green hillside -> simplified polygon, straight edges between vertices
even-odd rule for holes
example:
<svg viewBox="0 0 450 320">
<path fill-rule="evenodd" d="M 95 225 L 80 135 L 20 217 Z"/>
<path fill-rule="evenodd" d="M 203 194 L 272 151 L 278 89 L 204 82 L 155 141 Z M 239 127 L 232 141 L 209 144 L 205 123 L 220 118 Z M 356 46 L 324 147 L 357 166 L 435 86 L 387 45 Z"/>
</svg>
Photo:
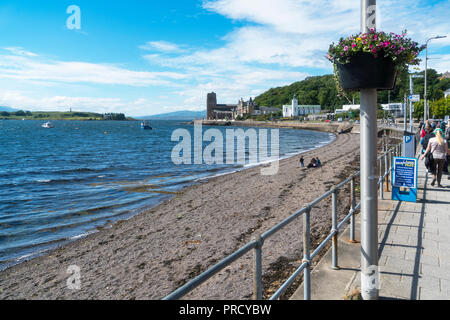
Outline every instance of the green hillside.
<svg viewBox="0 0 450 320">
<path fill-rule="evenodd" d="M 282 105 L 291 103 L 293 95 L 296 95 L 300 105 L 321 105 L 323 110 L 329 110 L 333 111 L 337 108 L 341 108 L 343 104 L 350 104 L 354 99 L 355 104 L 359 104 L 359 92 L 352 93 L 348 94 L 348 99 L 338 97 L 333 74 L 321 76 L 310 77 L 303 80 L 284 87 L 272 88 L 254 99 L 256 104 L 262 106 L 282 107 Z M 379 104 L 391 102 L 402 102 L 405 94 L 409 95 L 409 76 L 407 71 L 403 71 L 398 76 L 395 89 L 391 91 L 378 91 L 378 100 Z M 428 69 L 428 94 L 430 101 L 436 101 L 440 99 L 444 96 L 444 91 L 450 87 L 450 79 L 439 79 L 442 75 L 437 73 L 434 69 Z M 424 89 L 424 78 L 413 78 L 415 92 L 423 97 Z"/>
</svg>

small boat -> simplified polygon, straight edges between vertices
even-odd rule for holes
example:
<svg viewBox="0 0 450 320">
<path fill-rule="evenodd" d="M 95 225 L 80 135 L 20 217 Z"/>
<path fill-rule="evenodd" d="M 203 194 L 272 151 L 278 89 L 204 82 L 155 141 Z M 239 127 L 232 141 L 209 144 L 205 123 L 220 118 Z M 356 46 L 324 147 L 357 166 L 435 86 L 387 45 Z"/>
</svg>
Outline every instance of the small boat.
<svg viewBox="0 0 450 320">
<path fill-rule="evenodd" d="M 54 128 L 54 125 L 51 124 L 51 122 L 47 122 L 43 124 L 42 127 L 45 128 Z"/>
<path fill-rule="evenodd" d="M 152 127 L 151 127 L 149 122 L 147 121 L 142 121 L 141 124 L 141 129 L 146 130 L 152 130 Z"/>
</svg>

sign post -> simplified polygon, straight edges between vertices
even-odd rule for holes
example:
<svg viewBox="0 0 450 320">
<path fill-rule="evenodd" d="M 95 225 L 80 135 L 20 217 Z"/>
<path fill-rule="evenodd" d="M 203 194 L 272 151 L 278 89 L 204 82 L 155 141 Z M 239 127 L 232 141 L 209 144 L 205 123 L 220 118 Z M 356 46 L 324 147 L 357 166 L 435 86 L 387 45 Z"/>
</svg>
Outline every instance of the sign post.
<svg viewBox="0 0 450 320">
<path fill-rule="evenodd" d="M 398 157 L 394 157 L 392 177 L 392 200 L 404 201 L 409 202 L 417 202 L 417 186 L 418 164 L 418 158 Z"/>
<path fill-rule="evenodd" d="M 364 300 L 377 300 L 379 296 L 379 289 L 377 285 L 374 285 L 374 268 L 378 268 L 378 214 L 377 183 L 378 179 L 377 168 L 377 89 L 360 89 L 361 109 L 360 133 L 361 175 L 361 293 Z M 372 29 L 376 29 L 376 0 L 361 0 L 361 32 L 366 33 Z"/>
</svg>

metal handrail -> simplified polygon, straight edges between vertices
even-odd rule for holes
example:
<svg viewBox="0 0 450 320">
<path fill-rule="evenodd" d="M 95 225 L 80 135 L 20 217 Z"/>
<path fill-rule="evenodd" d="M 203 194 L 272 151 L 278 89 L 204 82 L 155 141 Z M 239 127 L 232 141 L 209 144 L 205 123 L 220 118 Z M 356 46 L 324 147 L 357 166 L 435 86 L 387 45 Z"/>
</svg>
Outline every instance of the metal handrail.
<svg viewBox="0 0 450 320">
<path fill-rule="evenodd" d="M 291 275 L 273 295 L 270 300 L 278 299 L 288 288 L 295 280 L 300 273 L 304 272 L 304 300 L 311 300 L 310 270 L 311 271 L 312 260 L 323 250 L 329 241 L 332 241 L 332 268 L 338 270 L 338 245 L 337 238 L 339 234 L 339 230 L 350 220 L 350 241 L 355 243 L 355 215 L 359 210 L 361 206 L 361 202 L 355 204 L 355 180 L 360 175 L 360 171 L 350 177 L 316 199 L 312 202 L 259 236 L 212 267 L 167 296 L 162 300 L 173 300 L 181 298 L 229 265 L 252 250 L 254 251 L 253 260 L 253 277 L 254 287 L 253 298 L 256 300 L 262 300 L 262 249 L 265 241 L 274 234 L 301 216 L 304 218 L 303 237 L 303 258 L 302 263 L 298 269 Z M 315 205 L 332 195 L 332 229 L 326 238 L 319 244 L 315 250 L 311 253 L 311 234 L 310 217 L 312 209 Z M 388 185 L 389 176 L 392 170 L 393 157 L 401 155 L 401 143 L 382 154 L 378 159 L 380 162 L 380 176 L 378 181 L 378 185 L 380 189 L 380 197 L 382 200 L 383 188 L 383 180 L 386 179 L 386 188 Z M 337 218 L 337 192 L 344 187 L 348 182 L 350 185 L 351 208 L 346 216 L 342 221 L 338 223 Z M 381 174 L 382 160 L 384 160 L 384 174 Z"/>
</svg>

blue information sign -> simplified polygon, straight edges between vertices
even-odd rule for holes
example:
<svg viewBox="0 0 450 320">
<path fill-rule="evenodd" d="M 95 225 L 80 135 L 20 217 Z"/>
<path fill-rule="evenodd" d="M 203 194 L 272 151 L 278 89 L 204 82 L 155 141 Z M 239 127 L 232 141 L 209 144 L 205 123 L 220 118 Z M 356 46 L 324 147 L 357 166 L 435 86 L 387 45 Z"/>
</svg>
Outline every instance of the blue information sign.
<svg viewBox="0 0 450 320">
<path fill-rule="evenodd" d="M 418 163 L 418 159 L 416 158 L 394 157 L 393 171 L 392 176 L 392 199 L 395 200 L 417 202 L 417 181 Z M 399 188 L 410 189 L 406 191 Z"/>
</svg>

